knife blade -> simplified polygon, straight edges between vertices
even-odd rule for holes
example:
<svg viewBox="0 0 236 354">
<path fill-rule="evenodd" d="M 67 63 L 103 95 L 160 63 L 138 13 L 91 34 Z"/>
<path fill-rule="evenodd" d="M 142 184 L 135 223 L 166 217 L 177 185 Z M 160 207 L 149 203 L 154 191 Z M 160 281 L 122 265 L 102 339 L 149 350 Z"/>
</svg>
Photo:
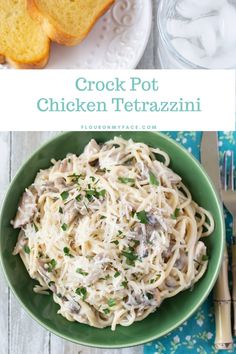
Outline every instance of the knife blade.
<svg viewBox="0 0 236 354">
<path fill-rule="evenodd" d="M 203 132 L 201 146 L 201 162 L 214 184 L 216 189 L 220 196 L 221 185 L 220 166 L 219 156 L 218 145 L 218 136 L 217 132 Z"/>
<path fill-rule="evenodd" d="M 225 244 L 224 255 L 222 264 L 219 275 L 214 288 L 214 297 L 215 319 L 216 325 L 215 348 L 218 350 L 227 350 L 233 348 L 233 342 L 231 324 L 231 298 L 229 289 L 228 274 L 228 255 L 226 243 Z M 203 132 L 201 146 L 201 162 L 209 176 L 213 182 L 220 197 L 221 191 L 221 185 L 220 166 L 218 146 L 218 132 Z M 215 220 L 216 224 L 217 220 Z"/>
</svg>

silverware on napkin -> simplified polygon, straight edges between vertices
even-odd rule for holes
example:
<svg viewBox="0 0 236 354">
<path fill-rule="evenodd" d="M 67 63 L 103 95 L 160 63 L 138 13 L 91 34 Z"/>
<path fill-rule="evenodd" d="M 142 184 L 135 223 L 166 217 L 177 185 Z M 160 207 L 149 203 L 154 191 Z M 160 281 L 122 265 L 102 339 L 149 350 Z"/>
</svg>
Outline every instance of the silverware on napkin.
<svg viewBox="0 0 236 354">
<path fill-rule="evenodd" d="M 232 246 L 232 276 L 233 274 L 232 299 L 233 303 L 234 321 L 233 334 L 236 335 L 236 203 L 235 174 L 234 159 L 234 155 L 233 151 L 229 151 L 224 153 L 224 159 L 222 173 L 222 182 L 223 184 L 221 193 L 223 202 L 226 207 L 232 216 L 233 220 L 233 225 Z"/>
<path fill-rule="evenodd" d="M 228 274 L 228 255 L 226 241 L 225 239 L 224 257 L 218 278 L 214 288 L 214 295 L 215 317 L 216 328 L 215 345 L 216 349 L 220 349 L 224 350 L 233 348 L 233 342 L 231 326 L 231 298 L 229 289 Z M 221 181 L 218 146 L 218 137 L 217 132 L 203 132 L 201 147 L 201 162 L 214 184 L 219 196 L 221 196 Z"/>
</svg>

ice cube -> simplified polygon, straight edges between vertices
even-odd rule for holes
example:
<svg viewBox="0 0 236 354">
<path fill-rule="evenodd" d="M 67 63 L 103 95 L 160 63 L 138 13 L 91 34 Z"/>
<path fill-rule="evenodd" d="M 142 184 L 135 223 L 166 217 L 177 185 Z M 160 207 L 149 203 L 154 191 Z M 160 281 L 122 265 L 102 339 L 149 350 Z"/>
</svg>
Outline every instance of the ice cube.
<svg viewBox="0 0 236 354">
<path fill-rule="evenodd" d="M 219 17 L 217 16 L 205 16 L 205 17 L 191 21 L 188 24 L 187 32 L 190 33 L 192 37 L 198 37 L 202 36 L 202 34 L 210 30 L 211 31 L 213 31 L 217 32 L 218 28 Z"/>
<path fill-rule="evenodd" d="M 218 43 L 216 33 L 213 27 L 209 26 L 207 27 L 205 31 L 202 31 L 202 33 L 200 37 L 200 41 L 205 51 L 207 56 L 211 57 L 215 54 L 218 47 Z"/>
<path fill-rule="evenodd" d="M 187 28 L 187 22 L 185 21 L 173 19 L 168 19 L 167 21 L 166 28 L 168 33 L 174 37 L 181 37 L 188 38 L 189 36 L 189 34 Z"/>
<path fill-rule="evenodd" d="M 172 45 L 181 56 L 186 59 L 192 63 L 196 65 L 202 65 L 202 57 L 205 55 L 204 50 L 191 43 L 189 40 L 182 38 L 176 38 L 171 40 Z"/>
<path fill-rule="evenodd" d="M 191 3 L 194 5 L 206 10 L 207 11 L 212 11 L 217 10 L 221 8 L 227 4 L 227 0 L 184 0 Z"/>
<path fill-rule="evenodd" d="M 183 17 L 188 19 L 192 19 L 200 16 L 205 14 L 205 10 L 204 10 L 198 6 L 189 1 L 183 0 L 179 0 L 176 5 L 176 9 L 177 13 Z"/>
<path fill-rule="evenodd" d="M 231 48 L 236 45 L 236 8 L 230 4 L 228 4 L 220 11 L 219 22 L 219 29 L 220 35 L 222 39 L 222 44 L 223 48 Z"/>
<path fill-rule="evenodd" d="M 179 0 L 176 5 L 176 11 L 182 16 L 186 18 L 191 19 L 197 18 L 203 15 L 205 15 L 221 8 L 225 5 L 227 4 L 227 0 Z"/>
<path fill-rule="evenodd" d="M 232 49 L 220 55 L 218 55 L 207 62 L 205 63 L 206 67 L 213 69 L 236 69 L 236 48 L 232 48 Z"/>
<path fill-rule="evenodd" d="M 180 20 L 172 19 L 167 20 L 167 32 L 174 37 L 188 38 L 192 38 L 199 37 L 204 33 L 210 28 L 212 30 L 217 31 L 218 20 L 218 16 L 208 16 L 210 17 L 206 17 L 192 21 L 184 21 Z"/>
</svg>

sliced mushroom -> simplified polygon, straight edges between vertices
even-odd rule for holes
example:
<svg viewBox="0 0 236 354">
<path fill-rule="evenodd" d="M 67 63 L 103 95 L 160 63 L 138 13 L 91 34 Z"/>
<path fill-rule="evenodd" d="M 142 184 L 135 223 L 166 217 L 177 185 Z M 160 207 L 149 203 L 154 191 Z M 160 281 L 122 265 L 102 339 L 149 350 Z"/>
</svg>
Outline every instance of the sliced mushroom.
<svg viewBox="0 0 236 354">
<path fill-rule="evenodd" d="M 64 297 L 65 300 L 64 303 L 66 302 L 66 305 L 68 309 L 71 312 L 69 313 L 75 314 L 79 314 L 79 313 L 81 309 L 81 307 L 79 303 L 71 296 Z"/>
<path fill-rule="evenodd" d="M 12 254 L 15 255 L 16 255 L 22 250 L 24 246 L 26 246 L 28 241 L 23 230 L 21 230 L 18 237 L 18 240 Z"/>
<path fill-rule="evenodd" d="M 79 212 L 76 206 L 77 202 L 74 200 L 72 200 L 66 204 L 63 210 L 63 219 L 64 223 L 69 224 L 79 215 Z"/>
<path fill-rule="evenodd" d="M 206 248 L 205 244 L 201 241 L 198 241 L 197 245 L 196 246 L 194 259 L 199 262 L 203 261 L 202 260 L 202 258 L 205 254 L 206 256 Z"/>
<path fill-rule="evenodd" d="M 30 222 L 33 218 L 36 211 L 36 204 L 37 194 L 35 189 L 31 186 L 30 188 L 25 190 L 19 204 L 15 219 L 13 221 L 13 227 L 15 228 L 19 228 L 25 225 Z"/>
<path fill-rule="evenodd" d="M 180 256 L 176 261 L 174 266 L 180 270 L 182 271 L 187 267 L 188 259 L 187 255 L 183 252 L 180 251 Z"/>
<path fill-rule="evenodd" d="M 54 181 L 55 188 L 59 191 L 63 190 L 61 189 L 66 189 L 67 187 L 67 185 L 65 179 L 62 177 L 57 177 Z"/>
<path fill-rule="evenodd" d="M 92 155 L 96 154 L 100 151 L 100 147 L 94 139 L 92 139 L 87 145 L 84 150 L 84 155 L 88 157 Z"/>
<path fill-rule="evenodd" d="M 39 196 L 40 196 L 44 193 L 46 192 L 47 193 L 57 193 L 59 192 L 58 187 L 57 189 L 52 181 L 48 181 L 46 182 L 45 182 L 41 184 L 34 184 L 35 189 L 36 189 Z"/>
<path fill-rule="evenodd" d="M 174 277 L 170 275 L 170 277 L 169 275 L 165 282 L 168 287 L 174 288 L 178 286 L 178 282 L 177 281 Z"/>
<path fill-rule="evenodd" d="M 162 163 L 158 161 L 153 161 L 153 163 L 159 176 L 164 175 L 171 184 L 179 184 L 177 183 L 181 182 L 181 177 L 175 173 L 169 168 Z"/>
</svg>

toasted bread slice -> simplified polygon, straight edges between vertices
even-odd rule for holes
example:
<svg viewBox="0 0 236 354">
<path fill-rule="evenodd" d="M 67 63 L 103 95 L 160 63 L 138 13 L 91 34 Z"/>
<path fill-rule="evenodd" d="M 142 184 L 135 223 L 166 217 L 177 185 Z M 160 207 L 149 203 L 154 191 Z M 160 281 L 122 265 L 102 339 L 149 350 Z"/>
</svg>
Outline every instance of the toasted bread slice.
<svg viewBox="0 0 236 354">
<path fill-rule="evenodd" d="M 60 44 L 71 46 L 80 43 L 87 35 L 93 26 L 97 19 L 103 15 L 114 2 L 116 0 L 27 0 L 28 10 L 33 19 L 42 25 L 43 29 L 50 39 Z"/>
<path fill-rule="evenodd" d="M 17 68 L 40 68 L 46 65 L 49 55 L 50 41 L 48 37 L 39 25 L 33 21 L 29 14 L 28 15 L 26 0 L 0 0 L 0 61 L 2 64 L 5 60 Z"/>
</svg>

